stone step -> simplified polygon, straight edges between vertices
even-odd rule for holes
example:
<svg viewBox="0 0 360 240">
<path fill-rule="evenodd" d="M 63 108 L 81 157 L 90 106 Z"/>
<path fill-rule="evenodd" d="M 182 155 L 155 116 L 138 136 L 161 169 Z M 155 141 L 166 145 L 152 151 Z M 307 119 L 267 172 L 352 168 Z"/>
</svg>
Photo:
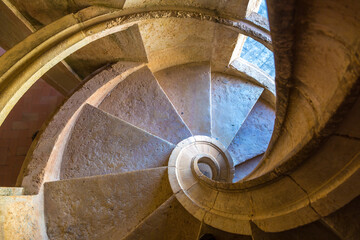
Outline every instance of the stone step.
<svg viewBox="0 0 360 240">
<path fill-rule="evenodd" d="M 117 32 L 99 39 L 81 48 L 66 58 L 66 61 L 78 75 L 84 78 L 88 76 L 96 70 L 110 63 L 118 62 L 118 60 L 138 62 L 147 62 L 147 56 L 139 29 L 137 25 L 133 25 L 127 29 L 119 32 Z"/>
<path fill-rule="evenodd" d="M 228 148 L 228 150 L 232 157 L 235 166 L 245 161 L 265 152 L 268 146 L 273 131 L 275 118 L 275 112 L 273 108 L 263 100 L 260 98 L 251 111 L 244 123 L 239 130 Z"/>
<path fill-rule="evenodd" d="M 243 81 L 235 77 L 223 74 L 216 73 L 212 75 L 212 118 L 212 136 L 221 142 L 227 148 L 230 144 L 253 107 L 262 93 L 263 92 L 263 88 L 248 82 Z"/>
<path fill-rule="evenodd" d="M 126 236 L 149 215 L 154 211 L 173 194 L 169 184 L 167 172 L 167 167 L 162 167 L 119 174 L 98 176 L 49 182 L 45 183 L 44 188 L 44 207 L 47 230 L 48 235 L 50 239 L 121 239 Z"/>
<path fill-rule="evenodd" d="M 37 239 L 41 240 L 43 239 L 47 239 L 44 223 L 41 219 L 43 215 L 43 209 L 41 196 L 39 195 L 6 196 L 0 195 L 0 240 L 15 239 Z"/>
<path fill-rule="evenodd" d="M 201 224 L 201 222 L 191 215 L 178 201 L 175 196 L 172 196 L 146 219 L 142 223 L 137 226 L 135 230 L 128 235 L 124 240 L 136 240 L 140 239 L 153 240 L 167 240 L 190 239 L 196 240 L 198 235 Z"/>
<path fill-rule="evenodd" d="M 157 81 L 151 72 L 146 66 L 138 71 L 132 74 L 126 79 L 118 84 L 99 106 L 99 108 L 127 122 L 145 130 L 146 131 L 170 142 L 176 144 L 181 141 L 181 140 L 191 136 L 191 133 L 181 118 L 177 113 L 173 106 L 159 85 Z"/>
<path fill-rule="evenodd" d="M 169 68 L 158 72 L 154 74 L 159 83 L 171 101 L 178 113 L 180 115 L 191 131 L 193 135 L 202 135 L 211 136 L 211 103 L 210 105 L 211 76 L 210 63 L 206 62 L 207 63 L 195 63 L 182 65 Z"/>
<path fill-rule="evenodd" d="M 0 187 L 0 196 L 19 196 L 24 194 L 24 188 L 20 187 Z"/>
<path fill-rule="evenodd" d="M 235 166 L 235 174 L 233 180 L 233 182 L 237 182 L 243 179 L 244 178 L 254 170 L 261 160 L 263 156 L 263 154 L 259 154 L 261 155 L 256 156 L 241 163 Z"/>
<path fill-rule="evenodd" d="M 64 153 L 61 171 L 61 179 L 65 179 L 125 172 L 157 167 L 166 166 L 172 150 L 175 146 L 172 144 L 146 132 L 126 122 L 88 104 L 86 104 L 83 108 L 75 124 Z"/>
</svg>

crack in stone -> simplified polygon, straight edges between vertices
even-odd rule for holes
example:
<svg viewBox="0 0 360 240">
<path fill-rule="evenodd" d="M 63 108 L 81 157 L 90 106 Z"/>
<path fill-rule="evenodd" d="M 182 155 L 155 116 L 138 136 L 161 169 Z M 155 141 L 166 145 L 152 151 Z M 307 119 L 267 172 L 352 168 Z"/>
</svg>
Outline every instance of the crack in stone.
<svg viewBox="0 0 360 240">
<path fill-rule="evenodd" d="M 315 214 L 319 216 L 319 217 L 321 220 L 323 216 L 319 214 L 316 210 L 311 204 L 311 202 L 309 194 L 300 184 L 295 181 L 295 180 L 291 175 L 285 174 L 285 176 L 286 176 L 292 181 L 305 193 L 307 198 L 308 198 L 308 206 L 312 209 Z"/>
<path fill-rule="evenodd" d="M 285 175 L 290 179 L 305 193 L 308 199 L 309 203 L 308 205 L 312 210 L 315 214 L 319 216 L 319 221 L 327 228 L 333 233 L 341 239 L 343 239 L 343 237 L 334 229 L 329 225 L 327 223 L 323 216 L 317 212 L 315 208 L 312 206 L 310 198 L 308 193 L 301 185 L 296 182 L 294 178 L 293 178 L 289 175 Z"/>
<path fill-rule="evenodd" d="M 334 133 L 333 135 L 332 133 L 332 136 L 336 136 L 345 138 L 353 140 L 360 141 L 360 137 L 352 136 L 351 136 L 347 134 Z"/>
</svg>

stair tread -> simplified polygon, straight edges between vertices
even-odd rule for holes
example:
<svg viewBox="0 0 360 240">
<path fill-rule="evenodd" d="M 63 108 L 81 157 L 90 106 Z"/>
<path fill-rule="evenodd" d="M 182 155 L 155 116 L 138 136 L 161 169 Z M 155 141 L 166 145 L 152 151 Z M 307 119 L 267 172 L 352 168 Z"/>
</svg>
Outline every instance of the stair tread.
<svg viewBox="0 0 360 240">
<path fill-rule="evenodd" d="M 24 188 L 22 187 L 0 187 L 0 196 L 19 196 L 24 194 Z"/>
<path fill-rule="evenodd" d="M 146 219 L 132 232 L 124 239 L 127 240 L 136 240 L 140 239 L 155 240 L 159 240 L 163 239 L 165 240 L 192 239 L 196 240 L 201 225 L 200 221 L 194 217 L 185 209 L 183 207 L 173 195 L 170 199 L 169 199 L 156 210 Z"/>
<path fill-rule="evenodd" d="M 131 75 L 123 81 L 118 84 L 99 106 L 99 108 L 121 119 L 147 131 L 148 132 L 168 141 L 175 144 L 186 138 L 191 136 L 190 131 L 176 111 L 171 103 L 157 82 L 150 70 L 146 66 Z"/>
<path fill-rule="evenodd" d="M 133 25 L 127 29 L 99 39 L 83 47 L 66 58 L 66 61 L 81 78 L 85 78 L 90 74 L 101 67 L 119 60 L 120 59 L 124 61 L 147 62 L 147 57 L 138 25 Z"/>
<path fill-rule="evenodd" d="M 273 108 L 262 100 L 259 100 L 254 106 L 244 123 L 241 127 L 231 143 L 228 148 L 228 150 L 231 155 L 235 165 L 239 164 L 245 161 L 265 152 L 268 146 L 274 128 L 275 112 Z"/>
<path fill-rule="evenodd" d="M 161 86 L 162 87 L 177 111 L 194 135 L 203 135 L 210 136 L 211 134 L 210 92 L 211 88 L 210 63 L 193 63 L 169 68 L 155 73 L 155 76 Z"/>
<path fill-rule="evenodd" d="M 130 233 L 128 231 L 136 226 L 155 210 L 173 194 L 168 180 L 167 167 L 158 168 L 117 174 L 71 179 L 45 183 L 44 188 L 44 201 L 47 230 L 50 239 L 121 239 Z"/>
<path fill-rule="evenodd" d="M 75 125 L 64 152 L 60 178 L 65 179 L 122 172 L 166 166 L 171 152 L 175 146 L 134 126 L 106 113 L 99 109 L 90 105 L 86 104 L 83 108 Z"/>
<path fill-rule="evenodd" d="M 235 174 L 233 180 L 233 182 L 236 182 L 241 180 L 253 171 L 259 163 L 263 156 L 263 154 L 261 154 L 257 156 L 247 160 L 235 166 Z"/>
<path fill-rule="evenodd" d="M 216 73 L 212 75 L 212 137 L 213 137 L 222 142 L 225 147 L 228 147 L 253 107 L 262 93 L 264 89 L 249 82 L 245 82 L 235 77 L 228 75 Z"/>
</svg>

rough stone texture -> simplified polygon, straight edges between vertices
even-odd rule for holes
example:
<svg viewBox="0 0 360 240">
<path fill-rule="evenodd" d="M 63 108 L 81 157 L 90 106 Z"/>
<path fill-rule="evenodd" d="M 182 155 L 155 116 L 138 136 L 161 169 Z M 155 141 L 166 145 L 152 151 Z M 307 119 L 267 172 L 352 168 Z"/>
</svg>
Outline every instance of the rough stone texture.
<svg viewBox="0 0 360 240">
<path fill-rule="evenodd" d="M 229 65 L 232 57 L 236 48 L 239 48 L 238 43 L 241 45 L 241 39 L 239 39 L 239 35 L 242 35 L 232 29 L 226 28 L 218 24 L 215 29 L 213 47 L 211 59 L 211 66 L 212 72 L 218 71 L 222 69 L 226 69 Z"/>
<path fill-rule="evenodd" d="M 273 131 L 275 116 L 275 111 L 267 104 L 263 100 L 259 100 L 255 105 L 248 116 L 228 148 L 228 150 L 231 155 L 235 165 L 239 164 L 245 161 L 265 152 L 267 148 Z"/>
<path fill-rule="evenodd" d="M 305 240 L 303 239 L 310 240 L 339 240 L 341 239 L 328 228 L 319 221 L 300 227 L 296 229 L 277 233 L 270 233 L 264 232 L 260 229 L 254 224 L 251 224 L 252 228 L 252 232 L 253 240 Z"/>
<path fill-rule="evenodd" d="M 211 136 L 211 92 L 210 94 L 211 86 L 211 75 L 209 63 L 196 63 L 194 64 L 188 64 L 174 67 L 155 73 L 156 78 L 174 106 L 178 113 L 190 129 L 193 135 L 202 135 Z"/>
<path fill-rule="evenodd" d="M 148 68 L 144 68 L 129 76 L 126 80 L 119 83 L 117 87 L 109 94 L 99 106 L 99 108 L 128 122 L 168 141 L 175 144 L 186 138 L 191 136 L 191 133 L 176 111 L 167 97 Z"/>
<path fill-rule="evenodd" d="M 223 143 L 224 147 L 228 147 L 241 126 L 263 91 L 263 88 L 257 86 L 228 75 L 218 74 L 213 74 L 212 77 L 212 136 Z"/>
<path fill-rule="evenodd" d="M 85 178 L 66 180 L 46 183 L 44 191 L 45 211 L 47 226 L 47 232 L 50 239 L 121 239 L 125 236 L 172 195 L 172 192 L 168 180 L 167 167 L 132 172 L 114 175 L 109 175 Z"/>
<path fill-rule="evenodd" d="M 360 239 L 360 197 L 357 197 L 348 204 L 342 208 L 328 216 L 322 219 L 329 227 L 333 229 L 333 231 L 338 233 L 341 238 L 347 240 L 353 240 Z"/>
<path fill-rule="evenodd" d="M 233 234 L 226 232 L 220 230 L 212 227 L 208 225 L 203 223 L 201 229 L 199 237 L 200 235 L 200 237 L 204 235 L 205 234 L 211 234 L 215 239 L 216 240 L 252 240 L 252 237 L 250 236 L 243 235 Z"/>
<path fill-rule="evenodd" d="M 261 154 L 244 162 L 236 166 L 235 167 L 235 175 L 233 181 L 234 182 L 240 181 L 241 180 L 246 177 L 249 173 L 254 170 L 259 163 L 263 156 L 263 154 Z"/>
<path fill-rule="evenodd" d="M 19 187 L 9 187 L 11 188 L 5 187 L 0 187 L 0 196 L 12 196 L 23 195 L 24 191 L 24 189 Z"/>
<path fill-rule="evenodd" d="M 200 222 L 194 217 L 179 203 L 175 197 L 172 197 L 162 205 L 140 224 L 136 228 L 133 232 L 126 237 L 125 240 L 172 240 L 187 239 L 185 240 L 197 239 L 198 234 L 200 227 Z"/>
<path fill-rule="evenodd" d="M 149 67 L 154 73 L 162 69 L 191 62 L 208 62 L 211 60 L 212 46 L 216 24 L 210 22 L 200 21 L 192 19 L 181 19 L 172 18 L 168 19 L 158 19 L 150 21 L 144 21 L 138 24 L 149 62 Z"/>
<path fill-rule="evenodd" d="M 118 62 L 118 63 L 108 67 L 99 73 L 86 83 L 65 102 L 53 117 L 45 128 L 42 129 L 32 145 L 26 158 L 19 176 L 17 184 L 25 188 L 25 194 L 37 194 L 45 181 L 58 180 L 61 166 L 63 151 L 65 147 L 73 125 L 76 121 L 80 108 L 86 103 L 97 105 L 101 102 L 108 92 L 112 90 L 117 84 L 133 72 L 138 70 L 144 64 L 129 62 Z"/>
<path fill-rule="evenodd" d="M 139 0 L 127 0 L 124 5 L 124 8 L 128 8 L 143 7 L 145 2 L 146 7 L 161 6 L 175 6 L 179 7 L 184 6 L 189 7 L 206 8 L 211 10 L 215 10 L 221 14 L 230 15 L 234 17 L 240 18 L 244 18 L 245 16 L 258 9 L 261 1 L 257 0 L 241 0 L 243 1 L 235 0 L 203 0 L 199 1 L 189 0 L 145 0 L 147 1 Z"/>
<path fill-rule="evenodd" d="M 65 179 L 125 172 L 157 167 L 166 166 L 171 152 L 175 146 L 140 129 L 87 104 L 84 107 L 75 125 L 71 136 L 64 152 L 60 178 Z"/>
<path fill-rule="evenodd" d="M 126 61 L 143 62 L 147 62 L 146 54 L 138 26 L 134 25 L 126 30 L 110 35 L 93 42 L 77 51 L 68 57 L 66 60 L 76 73 L 84 78 L 94 71 L 107 64 L 111 64 L 121 60 Z"/>
<path fill-rule="evenodd" d="M 78 0 L 69 2 L 65 1 L 39 0 L 35 0 L 32 4 L 19 0 L 14 0 L 12 1 L 21 12 L 28 17 L 32 24 L 36 24 L 39 27 L 50 23 L 69 13 L 78 11 L 84 8 L 95 5 L 99 5 L 108 7 L 121 9 L 122 8 L 141 8 L 161 6 L 164 7 L 200 7 L 217 11 L 224 15 L 229 15 L 238 18 L 244 18 L 252 12 L 257 10 L 261 1 L 257 0 L 212 0 L 203 0 L 199 1 L 189 0 L 148 0 L 144 1 L 138 0 L 95 0 Z"/>
<path fill-rule="evenodd" d="M 40 196 L 0 196 L 0 239 L 6 240 L 11 239 L 47 239 L 45 227 L 43 220 L 42 202 L 40 200 Z"/>
</svg>

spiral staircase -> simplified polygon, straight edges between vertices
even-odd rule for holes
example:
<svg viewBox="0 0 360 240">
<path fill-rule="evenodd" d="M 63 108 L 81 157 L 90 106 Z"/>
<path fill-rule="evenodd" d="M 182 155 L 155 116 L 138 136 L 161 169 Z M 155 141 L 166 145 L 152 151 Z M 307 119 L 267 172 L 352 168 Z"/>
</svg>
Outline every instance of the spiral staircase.
<svg viewBox="0 0 360 240">
<path fill-rule="evenodd" d="M 2 121 L 22 94 L 41 76 L 65 60 L 80 77 L 85 77 L 84 83 L 70 96 L 40 132 L 32 145 L 18 179 L 18 188 L 0 188 L 0 238 L 7 239 L 284 239 L 358 239 L 360 235 L 359 204 L 360 174 L 360 104 L 360 20 L 357 13 L 360 8 L 358 1 L 346 0 L 281 1 L 268 0 L 270 33 L 267 20 L 256 14 L 260 1 L 113 1 L 105 2 L 67 1 L 54 3 L 47 0 L 38 0 L 36 5 L 14 0 L 14 5 L 36 24 L 45 25 L 0 57 L 0 117 Z M 247 35 L 274 52 L 276 67 L 276 91 L 274 81 L 259 68 L 238 57 Z M 121 49 L 113 47 L 114 42 L 120 42 Z"/>
</svg>

